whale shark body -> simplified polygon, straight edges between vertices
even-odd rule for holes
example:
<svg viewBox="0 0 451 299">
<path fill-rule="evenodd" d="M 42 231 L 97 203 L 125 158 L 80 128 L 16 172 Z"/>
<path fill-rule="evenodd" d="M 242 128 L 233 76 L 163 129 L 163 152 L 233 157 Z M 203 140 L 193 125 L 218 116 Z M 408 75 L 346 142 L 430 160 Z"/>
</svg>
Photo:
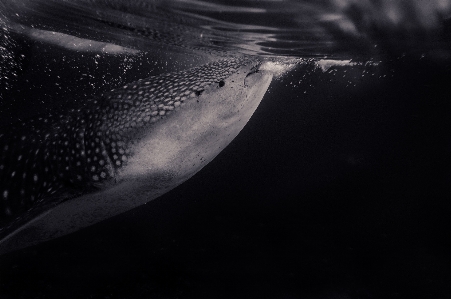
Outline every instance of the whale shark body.
<svg viewBox="0 0 451 299">
<path fill-rule="evenodd" d="M 272 73 L 261 68 L 262 60 L 252 57 L 240 57 L 223 59 L 206 65 L 175 73 L 170 73 L 139 80 L 105 93 L 101 97 L 88 101 L 83 107 L 61 114 L 35 118 L 18 124 L 0 136 L 0 254 L 32 245 L 70 233 L 143 204 L 167 192 L 188 179 L 209 162 L 234 139 L 250 118 L 262 99 L 272 79 Z"/>
</svg>

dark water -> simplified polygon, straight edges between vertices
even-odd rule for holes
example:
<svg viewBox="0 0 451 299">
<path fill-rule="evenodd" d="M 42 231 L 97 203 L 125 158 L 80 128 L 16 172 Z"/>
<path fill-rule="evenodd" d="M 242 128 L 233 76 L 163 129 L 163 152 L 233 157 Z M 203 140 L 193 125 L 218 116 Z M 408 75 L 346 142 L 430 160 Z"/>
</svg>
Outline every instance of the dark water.
<svg viewBox="0 0 451 299">
<path fill-rule="evenodd" d="M 187 182 L 148 204 L 70 235 L 0 257 L 0 298 L 449 298 L 451 294 L 450 226 L 451 168 L 451 130 L 449 21 L 450 3 L 446 1 L 379 2 L 363 2 L 351 5 L 352 1 L 207 1 L 154 2 L 88 1 L 3 1 L 1 5 L 3 34 L 0 115 L 2 128 L 36 114 L 80 104 L 86 99 L 136 79 L 195 66 L 223 57 L 242 53 L 276 59 L 298 59 L 295 69 L 273 82 L 253 117 L 236 139 L 213 161 Z M 317 62 L 325 58 L 334 60 L 335 66 L 320 68 Z M 350 59 L 357 64 L 337 65 Z"/>
</svg>

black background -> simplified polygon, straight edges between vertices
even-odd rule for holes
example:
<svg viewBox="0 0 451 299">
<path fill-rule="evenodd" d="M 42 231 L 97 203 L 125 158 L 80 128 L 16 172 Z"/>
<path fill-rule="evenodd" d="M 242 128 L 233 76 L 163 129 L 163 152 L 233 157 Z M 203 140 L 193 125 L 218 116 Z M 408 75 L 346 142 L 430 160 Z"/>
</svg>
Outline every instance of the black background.
<svg viewBox="0 0 451 299">
<path fill-rule="evenodd" d="M 0 298 L 447 298 L 451 295 L 450 226 L 451 164 L 450 77 L 449 66 L 427 59 L 398 57 L 375 66 L 333 67 L 324 73 L 311 65 L 300 66 L 281 79 L 274 81 L 255 114 L 237 138 L 212 162 L 190 180 L 153 202 L 68 236 L 0 257 Z"/>
</svg>

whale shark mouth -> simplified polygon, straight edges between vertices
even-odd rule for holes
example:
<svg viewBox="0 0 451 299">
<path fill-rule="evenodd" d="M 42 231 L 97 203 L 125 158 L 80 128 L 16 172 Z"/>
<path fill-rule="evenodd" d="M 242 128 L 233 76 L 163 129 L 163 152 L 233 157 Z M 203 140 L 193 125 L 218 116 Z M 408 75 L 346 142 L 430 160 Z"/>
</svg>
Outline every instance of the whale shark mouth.
<svg viewBox="0 0 451 299">
<path fill-rule="evenodd" d="M 245 79 L 253 74 L 258 73 L 260 71 L 259 68 L 261 64 L 261 63 L 257 65 L 251 69 L 251 73 L 250 71 L 246 76 Z"/>
<path fill-rule="evenodd" d="M 244 86 L 248 86 L 248 84 L 246 84 L 246 81 L 248 78 L 249 77 L 260 72 L 260 67 L 262 66 L 262 62 L 261 61 L 257 61 L 251 68 L 249 72 L 247 74 L 244 79 Z"/>
<path fill-rule="evenodd" d="M 259 71 L 259 69 L 262 64 L 262 63 L 263 62 L 259 61 L 255 63 L 253 67 L 252 67 L 250 71 L 246 76 L 246 77 L 255 73 Z"/>
</svg>

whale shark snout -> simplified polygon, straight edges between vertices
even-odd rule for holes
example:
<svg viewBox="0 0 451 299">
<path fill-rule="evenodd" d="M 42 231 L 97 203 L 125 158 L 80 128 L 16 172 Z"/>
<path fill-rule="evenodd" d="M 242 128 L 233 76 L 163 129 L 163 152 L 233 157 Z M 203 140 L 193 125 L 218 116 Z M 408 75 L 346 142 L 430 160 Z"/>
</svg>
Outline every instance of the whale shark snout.
<svg viewBox="0 0 451 299">
<path fill-rule="evenodd" d="M 143 204 L 167 192 L 185 181 L 201 169 L 234 139 L 251 117 L 264 95 L 272 79 L 272 73 L 265 70 L 259 71 L 260 59 L 246 57 L 220 60 L 206 65 L 175 73 L 170 73 L 139 80 L 105 93 L 99 98 L 91 101 L 83 108 L 64 114 L 40 118 L 19 124 L 14 130 L 0 135 L 0 140 L 4 150 L 0 157 L 0 188 L 1 204 L 0 254 L 70 233 Z"/>
</svg>

